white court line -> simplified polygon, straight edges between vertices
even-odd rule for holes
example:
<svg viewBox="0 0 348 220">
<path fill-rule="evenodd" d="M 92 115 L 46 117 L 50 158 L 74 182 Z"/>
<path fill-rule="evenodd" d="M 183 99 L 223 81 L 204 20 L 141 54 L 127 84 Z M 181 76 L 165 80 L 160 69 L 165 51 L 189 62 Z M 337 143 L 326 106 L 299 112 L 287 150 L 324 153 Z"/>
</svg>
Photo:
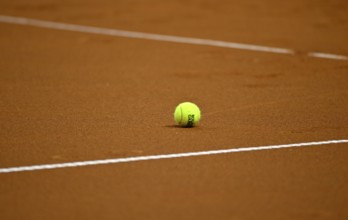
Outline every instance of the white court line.
<svg viewBox="0 0 348 220">
<path fill-rule="evenodd" d="M 321 58 L 330 59 L 343 60 L 347 60 L 347 57 L 342 55 L 329 54 L 325 53 L 317 52 L 311 52 L 307 54 L 308 56 L 313 57 Z"/>
<path fill-rule="evenodd" d="M 122 30 L 78 25 L 34 19 L 25 18 L 21 17 L 16 17 L 0 15 L 0 22 L 7 23 L 31 26 L 39 27 L 43 28 L 63 30 L 87 33 L 122 37 L 143 39 L 161 41 L 179 43 L 201 45 L 220 47 L 237 49 L 244 50 L 248 50 L 264 52 L 283 54 L 295 54 L 294 50 L 284 48 L 272 47 L 256 45 L 222 41 L 205 39 L 184 37 L 167 35 L 154 34 Z M 331 54 L 324 53 L 308 53 L 308 56 L 324 58 L 329 59 L 348 60 L 348 56 Z M 317 55 L 321 54 L 321 56 Z"/>
<path fill-rule="evenodd" d="M 322 145 L 335 144 L 348 143 L 348 139 L 343 139 L 341 140 L 332 140 L 315 142 L 311 142 L 290 144 L 281 145 L 261 146 L 255 147 L 237 148 L 216 150 L 206 151 L 193 152 L 170 154 L 156 155 L 142 156 L 122 158 L 106 159 L 102 160 L 98 160 L 84 161 L 63 163 L 51 164 L 36 165 L 4 168 L 0 168 L 0 173 L 7 173 L 27 171 L 54 169 L 73 167 L 77 167 L 108 164 L 123 163 L 152 160 L 156 160 L 176 158 L 191 157 L 210 155 L 224 154 L 251 151 L 270 150 L 286 148 L 315 146 Z"/>
</svg>

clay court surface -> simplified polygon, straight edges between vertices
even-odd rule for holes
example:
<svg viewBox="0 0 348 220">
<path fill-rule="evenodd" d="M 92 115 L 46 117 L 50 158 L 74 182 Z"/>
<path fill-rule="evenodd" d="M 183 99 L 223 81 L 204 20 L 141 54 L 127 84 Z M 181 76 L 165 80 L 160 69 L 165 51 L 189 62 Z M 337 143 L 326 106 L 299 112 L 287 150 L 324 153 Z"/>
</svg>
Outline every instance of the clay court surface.
<svg viewBox="0 0 348 220">
<path fill-rule="evenodd" d="M 23 219 L 229 219 L 233 220 L 264 219 L 348 219 L 348 42 L 348 2 L 343 0 L 326 1 L 296 0 L 292 1 L 258 0 L 237 1 L 121 0 L 27 1 L 0 1 L 0 220 Z M 204 39 L 289 49 L 290 53 L 285 54 L 253 50 L 107 35 L 102 33 L 92 33 L 15 23 L 16 18 L 139 32 L 162 35 Z M 241 152 L 84 166 L 5 172 L 7 168 L 86 161 L 231 149 L 314 142 L 329 141 L 325 144 Z M 174 106 L 183 101 L 195 102 L 202 109 L 202 120 L 198 127 L 188 129 L 175 126 L 173 116 Z M 335 54 L 331 57 L 319 58 L 317 53 Z"/>
</svg>

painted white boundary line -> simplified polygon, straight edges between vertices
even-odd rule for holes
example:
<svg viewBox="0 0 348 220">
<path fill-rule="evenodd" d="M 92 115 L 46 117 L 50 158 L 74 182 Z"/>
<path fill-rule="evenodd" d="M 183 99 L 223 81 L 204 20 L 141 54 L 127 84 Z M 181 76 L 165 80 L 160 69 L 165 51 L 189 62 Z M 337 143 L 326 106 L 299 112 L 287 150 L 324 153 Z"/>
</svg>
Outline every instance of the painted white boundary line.
<svg viewBox="0 0 348 220">
<path fill-rule="evenodd" d="M 314 142 L 300 143 L 280 145 L 263 146 L 242 148 L 237 148 L 217 150 L 205 151 L 193 152 L 170 154 L 156 155 L 142 156 L 122 158 L 106 159 L 102 160 L 98 160 L 84 161 L 63 163 L 53 164 L 49 164 L 26 166 L 14 167 L 4 168 L 0 168 L 0 173 L 10 173 L 15 172 L 30 171 L 51 169 L 55 169 L 73 167 L 77 167 L 107 164 L 123 163 L 140 161 L 155 160 L 177 158 L 190 157 L 210 155 L 224 154 L 250 151 L 271 150 L 285 148 L 301 147 L 305 147 L 321 145 L 333 144 L 348 143 L 348 140 L 343 139 L 341 140 L 334 140 Z"/>
<path fill-rule="evenodd" d="M 43 28 L 63 30 L 79 32 L 96 34 L 113 36 L 130 38 L 134 38 L 152 40 L 169 42 L 189 44 L 202 45 L 220 47 L 237 49 L 244 50 L 248 50 L 273 53 L 284 54 L 295 54 L 295 51 L 290 49 L 264 46 L 238 43 L 222 41 L 205 39 L 193 38 L 176 36 L 155 34 L 146 33 L 129 31 L 122 30 L 78 25 L 55 22 L 33 19 L 0 15 L 0 22 L 6 23 L 23 25 L 39 27 Z M 339 55 L 322 53 L 309 53 L 306 55 L 313 57 L 317 57 L 329 59 L 348 60 L 348 56 Z M 320 56 L 317 54 L 321 54 Z"/>
<path fill-rule="evenodd" d="M 313 57 L 322 58 L 329 59 L 342 60 L 346 60 L 348 59 L 347 56 L 340 55 L 330 54 L 318 52 L 311 52 L 307 54 L 308 56 Z"/>
</svg>

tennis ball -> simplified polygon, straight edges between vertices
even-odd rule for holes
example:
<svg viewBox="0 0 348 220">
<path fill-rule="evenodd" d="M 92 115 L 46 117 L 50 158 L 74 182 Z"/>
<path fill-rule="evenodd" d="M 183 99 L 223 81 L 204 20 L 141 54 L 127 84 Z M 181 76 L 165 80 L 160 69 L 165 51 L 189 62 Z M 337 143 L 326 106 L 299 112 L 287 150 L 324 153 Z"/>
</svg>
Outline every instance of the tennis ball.
<svg viewBox="0 0 348 220">
<path fill-rule="evenodd" d="M 200 120 L 201 116 L 200 110 L 196 104 L 189 102 L 183 102 L 176 107 L 174 114 L 174 119 L 177 124 L 183 127 L 192 127 L 196 125 L 197 125 Z"/>
</svg>

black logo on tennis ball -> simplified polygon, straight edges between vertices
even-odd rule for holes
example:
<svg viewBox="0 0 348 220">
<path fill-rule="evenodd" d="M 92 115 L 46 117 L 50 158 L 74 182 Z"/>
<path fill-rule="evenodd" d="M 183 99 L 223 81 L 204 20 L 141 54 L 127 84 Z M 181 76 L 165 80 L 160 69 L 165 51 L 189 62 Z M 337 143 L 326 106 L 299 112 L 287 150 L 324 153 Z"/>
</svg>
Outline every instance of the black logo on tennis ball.
<svg viewBox="0 0 348 220">
<path fill-rule="evenodd" d="M 188 114 L 188 120 L 187 125 L 188 127 L 192 127 L 194 123 L 194 115 L 190 114 L 189 116 Z"/>
</svg>

